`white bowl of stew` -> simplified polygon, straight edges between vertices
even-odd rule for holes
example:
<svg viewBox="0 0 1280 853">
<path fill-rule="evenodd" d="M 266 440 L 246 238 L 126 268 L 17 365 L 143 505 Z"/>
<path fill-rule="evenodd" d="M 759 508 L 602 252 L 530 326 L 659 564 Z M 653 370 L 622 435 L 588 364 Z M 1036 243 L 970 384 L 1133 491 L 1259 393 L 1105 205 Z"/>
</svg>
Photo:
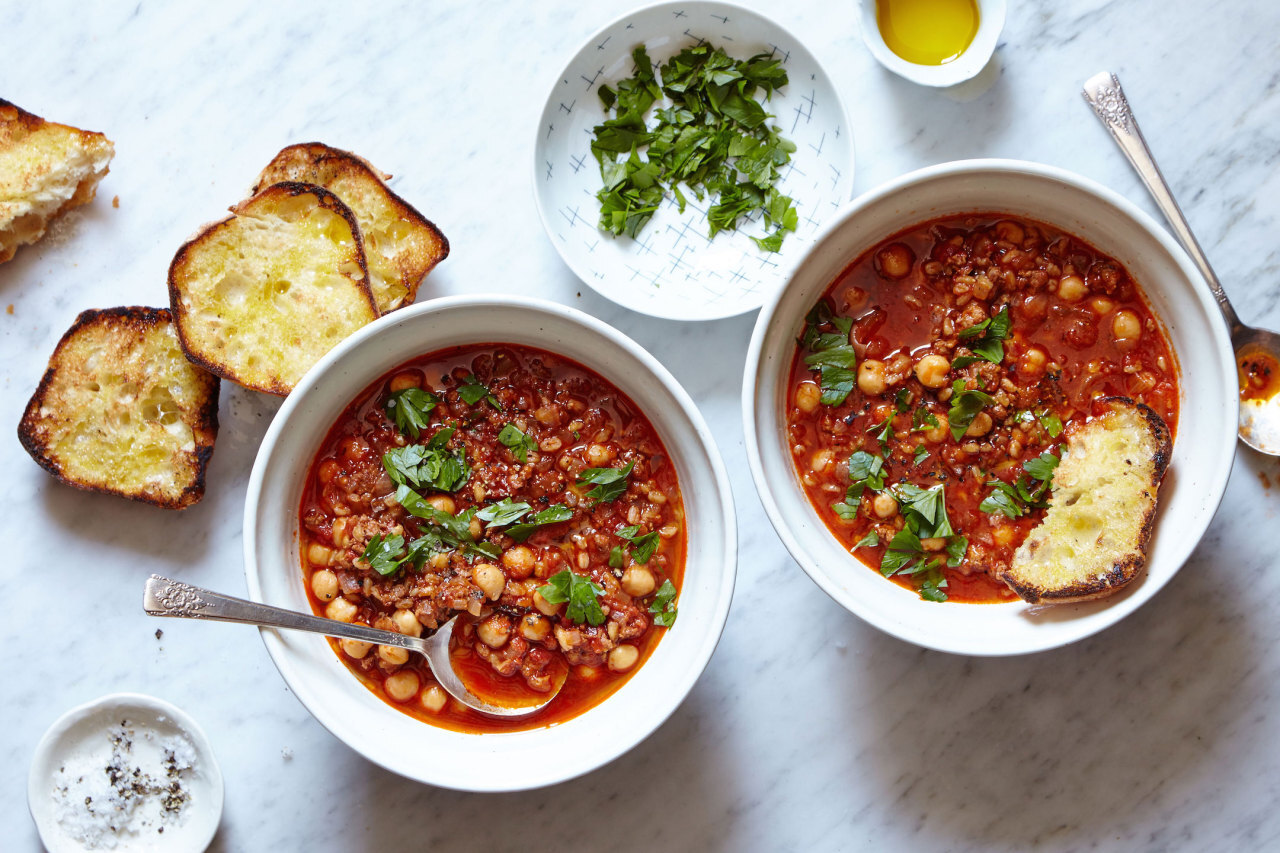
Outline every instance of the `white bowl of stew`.
<svg viewBox="0 0 1280 853">
<path fill-rule="evenodd" d="M 1207 286 L 1170 236 L 1130 202 L 1100 185 L 1060 169 L 1019 161 L 979 160 L 945 164 L 908 174 L 858 198 L 827 228 L 780 294 L 763 307 L 750 344 L 743 392 L 744 426 L 751 470 L 764 507 L 791 555 L 820 587 L 850 611 L 892 635 L 926 647 L 960 654 L 1009 655 L 1048 649 L 1084 638 L 1120 620 L 1153 596 L 1182 566 L 1203 535 L 1224 493 L 1234 455 L 1237 403 L 1230 341 Z M 1145 570 L 1125 590 L 1088 603 L 1031 606 L 994 578 L 1046 509 L 1049 477 L 1067 430 L 1089 417 L 1096 399 L 1111 396 L 1135 398 L 1159 413 L 1174 434 L 1171 463 L 1162 483 Z M 889 539 L 905 526 L 922 533 L 921 542 Z M 840 373 L 844 351 L 856 351 L 857 368 Z M 939 503 L 948 515 L 946 527 L 931 527 Z"/>
<path fill-rule="evenodd" d="M 245 514 L 246 576 L 254 600 L 423 636 L 459 613 L 453 648 L 455 667 L 481 695 L 509 704 L 536 700 L 561 673 L 569 673 L 565 687 L 545 710 L 514 721 L 482 716 L 445 695 L 420 657 L 315 636 L 263 630 L 264 644 L 290 688 L 327 729 L 366 757 L 401 775 L 439 786 L 472 791 L 512 791 L 557 783 L 597 768 L 639 743 L 675 710 L 704 670 L 727 619 L 737 561 L 732 502 L 725 470 L 708 429 L 688 395 L 654 358 L 624 335 L 581 312 L 539 300 L 493 296 L 438 299 L 395 312 L 354 334 L 319 362 L 288 397 L 265 437 L 251 476 Z"/>
</svg>

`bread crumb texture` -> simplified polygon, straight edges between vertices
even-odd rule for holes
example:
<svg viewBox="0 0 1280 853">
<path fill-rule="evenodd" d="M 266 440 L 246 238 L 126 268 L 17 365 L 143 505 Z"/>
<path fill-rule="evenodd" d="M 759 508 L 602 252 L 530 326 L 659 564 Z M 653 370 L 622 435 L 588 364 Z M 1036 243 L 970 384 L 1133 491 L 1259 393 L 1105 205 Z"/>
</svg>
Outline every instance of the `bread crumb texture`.
<svg viewBox="0 0 1280 853">
<path fill-rule="evenodd" d="M 1147 548 L 1154 521 L 1158 489 L 1169 462 L 1172 441 L 1166 423 L 1149 407 L 1121 396 L 1100 401 L 1106 410 L 1069 433 L 1067 445 L 1053 478 L 1051 503 L 1043 521 L 1033 529 L 1016 552 L 1010 568 L 999 576 L 1025 600 L 1031 603 L 1058 603 L 1089 600 L 1113 594 L 1131 582 L 1145 565 Z"/>
<path fill-rule="evenodd" d="M 218 378 L 189 363 L 182 352 L 169 310 L 139 307 L 84 311 L 57 345 L 46 371 L 19 424 L 19 439 L 35 461 L 59 479 L 78 488 L 117 495 L 173 509 L 185 508 L 201 499 L 205 486 L 205 471 L 212 454 L 217 429 Z"/>
<path fill-rule="evenodd" d="M 47 121 L 0 98 L 0 262 L 11 260 L 18 247 L 38 241 L 58 215 L 72 208 L 93 201 L 99 181 L 108 173 L 115 146 L 105 135 Z"/>
<path fill-rule="evenodd" d="M 286 396 L 306 370 L 345 337 L 379 316 L 369 284 L 367 265 L 354 215 L 333 193 L 313 185 L 286 182 L 272 185 L 232 208 L 233 216 L 207 227 L 177 252 L 169 271 L 170 300 L 182 345 L 191 360 L 216 374 L 255 390 Z"/>
</svg>

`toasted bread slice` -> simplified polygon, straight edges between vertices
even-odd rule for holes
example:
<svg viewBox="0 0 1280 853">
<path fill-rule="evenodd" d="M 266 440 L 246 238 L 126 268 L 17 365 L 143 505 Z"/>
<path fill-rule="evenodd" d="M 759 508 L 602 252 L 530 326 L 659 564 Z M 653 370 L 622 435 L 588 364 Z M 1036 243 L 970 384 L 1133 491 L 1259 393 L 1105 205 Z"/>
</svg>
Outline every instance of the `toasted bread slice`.
<svg viewBox="0 0 1280 853">
<path fill-rule="evenodd" d="M 205 471 L 216 439 L 219 380 L 185 359 L 168 309 L 124 307 L 82 312 L 57 345 L 47 369 L 20 422 L 19 439 L 35 461 L 59 479 L 78 488 L 117 495 L 173 509 L 182 509 L 200 500 L 205 491 Z"/>
<path fill-rule="evenodd" d="M 180 248 L 169 269 L 170 299 L 182 346 L 192 361 L 247 388 L 287 396 L 303 373 L 342 339 L 379 316 L 369 285 L 367 265 L 354 215 L 336 196 L 320 187 L 299 183 L 280 183 L 269 187 L 232 208 L 233 216 L 209 226 Z"/>
<path fill-rule="evenodd" d="M 1154 521 L 1158 489 L 1169 462 L 1171 451 L 1170 431 L 1160 416 L 1146 406 L 1121 396 L 1100 400 L 1106 411 L 1069 434 L 1067 447 L 1053 477 L 1051 503 L 1045 517 L 1016 552 L 1010 568 L 999 577 L 1029 603 L 1061 603 L 1087 600 L 1111 595 L 1133 580 L 1146 563 L 1146 551 Z"/>
<path fill-rule="evenodd" d="M 275 183 L 291 181 L 315 184 L 332 191 L 354 211 L 362 235 L 371 278 L 370 282 L 380 314 L 414 302 L 418 288 L 426 274 L 450 253 L 448 241 L 436 226 L 388 188 L 383 181 L 390 178 L 356 155 L 318 143 L 304 143 L 287 147 L 278 154 L 259 176 L 253 192 Z"/>
<path fill-rule="evenodd" d="M 46 121 L 0 98 L 0 263 L 10 260 L 20 245 L 33 243 L 44 235 L 50 222 L 59 214 L 73 207 L 86 204 L 94 198 L 99 181 L 107 174 L 115 149 L 105 135 Z"/>
</svg>

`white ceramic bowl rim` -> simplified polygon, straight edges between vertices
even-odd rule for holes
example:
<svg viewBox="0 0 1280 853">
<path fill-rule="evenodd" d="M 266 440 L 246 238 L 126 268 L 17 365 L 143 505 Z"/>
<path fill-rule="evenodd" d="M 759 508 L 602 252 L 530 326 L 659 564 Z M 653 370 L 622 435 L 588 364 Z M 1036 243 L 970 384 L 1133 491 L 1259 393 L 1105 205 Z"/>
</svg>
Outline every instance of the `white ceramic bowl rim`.
<svg viewBox="0 0 1280 853">
<path fill-rule="evenodd" d="M 519 732 L 477 735 L 454 732 L 416 720 L 378 700 L 350 674 L 321 637 L 264 629 L 260 631 L 270 656 L 291 690 L 325 728 L 370 760 L 400 775 L 439 786 L 472 791 L 515 791 L 555 784 L 600 767 L 637 745 L 668 718 L 687 695 L 711 658 L 728 616 L 736 570 L 736 533 L 729 479 L 711 433 L 691 399 L 665 367 L 629 337 L 583 312 L 544 300 L 504 295 L 446 297 L 419 303 L 384 316 L 340 343 L 308 372 L 285 401 L 265 435 L 248 483 L 244 521 L 246 580 L 251 599 L 283 606 L 306 604 L 264 597 L 264 567 L 258 554 L 260 537 L 270 527 L 258 518 L 268 470 L 293 463 L 272 461 L 284 452 L 291 426 L 319 416 L 297 415 L 317 386 L 342 367 L 346 356 L 367 349 L 379 335 L 468 311 L 518 311 L 531 328 L 541 322 L 569 324 L 597 345 L 605 346 L 636 375 L 651 378 L 673 410 L 671 416 L 648 410 L 627 385 L 639 386 L 642 379 L 615 375 L 547 339 L 531 342 L 515 334 L 420 345 L 416 351 L 384 352 L 376 357 L 395 361 L 383 369 L 352 368 L 337 381 L 347 397 L 325 404 L 329 424 L 355 395 L 388 370 L 418 355 L 464 343 L 515 343 L 541 348 L 577 360 L 618 386 L 644 409 L 680 470 L 686 510 L 692 522 L 695 507 L 707 523 L 702 540 L 691 525 L 679 620 L 648 660 L 617 693 L 583 714 L 551 727 Z M 626 721 L 621 734 L 590 740 L 587 748 L 566 749 L 567 738 L 608 713 L 630 689 L 642 694 L 643 719 Z M 478 769 L 461 772 L 430 760 L 429 744 L 474 757 Z M 334 709 L 337 697 L 365 707 L 372 717 L 361 716 L 359 729 Z M 324 685 L 313 683 L 314 663 L 307 654 L 331 670 Z M 664 433 L 664 422 L 687 437 L 683 448 Z M 392 729 L 410 741 L 402 750 L 387 741 Z M 538 740 L 558 743 L 559 751 L 529 757 L 543 746 Z M 521 761 L 499 764 L 504 755 L 518 748 Z M 309 461 L 316 447 L 293 448 Z M 288 570 L 297 562 L 272 553 Z M 297 529 L 287 532 L 296 549 Z M 295 582 L 301 596 L 301 574 Z M 692 471 L 699 481 L 686 479 Z"/>
<path fill-rule="evenodd" d="M 1059 168 L 1018 160 L 982 159 L 946 163 L 908 173 L 859 196 L 830 221 L 787 287 L 763 307 L 749 344 L 742 397 L 745 440 L 750 470 L 762 503 L 780 538 L 799 565 L 826 593 L 856 615 L 885 632 L 922 646 L 952 653 L 992 656 L 1023 654 L 1052 648 L 1085 638 L 1117 622 L 1152 597 L 1185 562 L 1209 524 L 1224 494 L 1236 447 L 1237 394 L 1234 359 L 1226 326 L 1210 290 L 1186 252 L 1148 215 L 1119 194 L 1091 180 Z M 1186 282 L 1158 282 L 1163 289 L 1188 287 L 1207 337 L 1202 346 L 1213 362 L 1202 368 L 1212 380 L 1201 389 L 1217 398 L 1191 402 L 1186 398 L 1185 373 L 1174 459 L 1178 463 L 1180 447 L 1191 453 L 1184 426 L 1194 405 L 1197 417 L 1213 418 L 1212 431 L 1194 450 L 1203 456 L 1205 471 L 1169 471 L 1163 491 L 1169 491 L 1170 480 L 1202 476 L 1196 490 L 1203 498 L 1186 525 L 1172 531 L 1181 546 L 1162 561 L 1170 567 L 1157 584 L 1141 576 L 1131 589 L 1099 602 L 1031 608 L 1021 602 L 993 605 L 919 605 L 975 611 L 1015 608 L 1026 614 L 1045 614 L 1036 631 L 1020 636 L 1014 644 L 1004 648 L 988 637 L 941 636 L 915 616 L 889 615 L 874 603 L 851 596 L 838 580 L 843 571 L 860 571 L 882 584 L 886 596 L 901 592 L 916 602 L 914 594 L 879 578 L 878 574 L 847 553 L 841 566 L 824 565 L 813 552 L 820 547 L 791 530 L 799 515 L 784 511 L 779 497 L 784 489 L 799 490 L 794 482 L 782 486 L 766 479 L 761 429 L 780 416 L 774 399 L 763 399 L 760 389 L 767 352 L 763 349 L 781 302 L 825 244 L 865 212 L 905 191 L 942 179 L 986 174 L 1018 176 L 1052 182 L 1080 192 L 1119 212 L 1152 239 Z M 999 207 L 979 201 L 969 208 L 936 210 L 903 222 L 900 227 L 954 213 L 1000 211 Z M 844 266 L 859 254 L 900 229 L 894 228 L 876 235 L 842 261 Z M 815 525 L 808 533 L 837 541 L 805 503 Z M 1159 546 L 1161 522 L 1170 500 L 1162 500 L 1154 542 Z M 1158 283 L 1142 282 L 1149 302 Z M 1157 314 L 1168 331 L 1170 318 Z M 1052 218 L 1026 214 L 1053 224 Z M 825 289 L 825 284 L 812 295 L 815 300 Z M 1149 576 L 1155 563 L 1153 558 L 1145 574 Z M 795 478 L 788 458 L 787 473 Z"/>
<path fill-rule="evenodd" d="M 77 725 L 96 716 L 118 721 L 120 713 L 128 717 L 142 715 L 165 721 L 187 736 L 197 755 L 199 779 L 194 782 L 209 797 L 191 801 L 192 813 L 187 815 L 183 824 L 166 838 L 159 835 L 159 842 L 169 841 L 173 850 L 205 849 L 216 834 L 223 810 L 224 783 L 220 768 L 206 734 L 191 716 L 171 703 L 149 695 L 129 692 L 121 692 L 102 696 L 68 710 L 50 725 L 37 745 L 32 758 L 28 778 L 28 806 L 43 842 L 52 853 L 82 849 L 78 843 L 68 845 L 68 839 L 58 828 L 49 796 L 53 762 L 64 739 L 73 735 Z M 166 846 L 147 836 L 146 849 L 162 849 Z M 118 849 L 126 852 L 134 846 L 125 842 Z"/>
</svg>

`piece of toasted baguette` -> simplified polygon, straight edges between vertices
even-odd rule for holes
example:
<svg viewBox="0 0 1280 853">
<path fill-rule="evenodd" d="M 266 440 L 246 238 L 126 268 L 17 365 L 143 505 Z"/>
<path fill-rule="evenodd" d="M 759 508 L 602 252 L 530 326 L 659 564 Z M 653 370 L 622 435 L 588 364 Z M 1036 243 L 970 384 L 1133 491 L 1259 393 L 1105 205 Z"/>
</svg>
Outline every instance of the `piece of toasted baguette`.
<svg viewBox="0 0 1280 853">
<path fill-rule="evenodd" d="M 47 121 L 0 98 L 0 263 L 10 260 L 20 245 L 33 243 L 44 235 L 51 221 L 59 214 L 73 207 L 86 204 L 94 198 L 99 181 L 107 174 L 115 149 L 105 135 Z"/>
<path fill-rule="evenodd" d="M 1067 446 L 1053 475 L 1051 503 L 1045 517 L 1017 550 L 1009 568 L 998 576 L 1029 603 L 1062 603 L 1089 600 L 1113 594 L 1133 580 L 1145 565 L 1147 548 L 1154 521 L 1158 489 L 1172 454 L 1170 432 L 1163 419 L 1148 407 L 1122 396 L 1099 400 L 1105 411 L 1069 433 Z"/>
<path fill-rule="evenodd" d="M 169 269 L 170 300 L 183 348 L 191 360 L 214 373 L 252 389 L 286 396 L 306 370 L 341 340 L 379 316 L 368 281 L 368 271 L 354 214 L 335 195 L 318 186 L 300 183 L 278 183 L 231 208 L 233 216 L 208 226 L 179 249 Z"/>
<path fill-rule="evenodd" d="M 58 343 L 47 370 L 24 412 L 18 431 L 20 441 L 37 463 L 64 482 L 85 490 L 114 494 L 172 509 L 182 509 L 200 500 L 205 491 L 205 473 L 217 435 L 219 379 L 186 360 L 167 308 L 123 307 L 83 312 Z"/>
<path fill-rule="evenodd" d="M 282 149 L 260 175 L 253 189 L 254 194 L 272 184 L 287 181 L 310 183 L 329 189 L 353 210 L 360 227 L 371 278 L 370 282 L 380 313 L 385 313 L 413 302 L 420 284 L 429 271 L 449 254 L 448 241 L 436 226 L 386 186 L 384 181 L 390 178 L 356 155 L 318 143 L 302 143 Z"/>
</svg>

